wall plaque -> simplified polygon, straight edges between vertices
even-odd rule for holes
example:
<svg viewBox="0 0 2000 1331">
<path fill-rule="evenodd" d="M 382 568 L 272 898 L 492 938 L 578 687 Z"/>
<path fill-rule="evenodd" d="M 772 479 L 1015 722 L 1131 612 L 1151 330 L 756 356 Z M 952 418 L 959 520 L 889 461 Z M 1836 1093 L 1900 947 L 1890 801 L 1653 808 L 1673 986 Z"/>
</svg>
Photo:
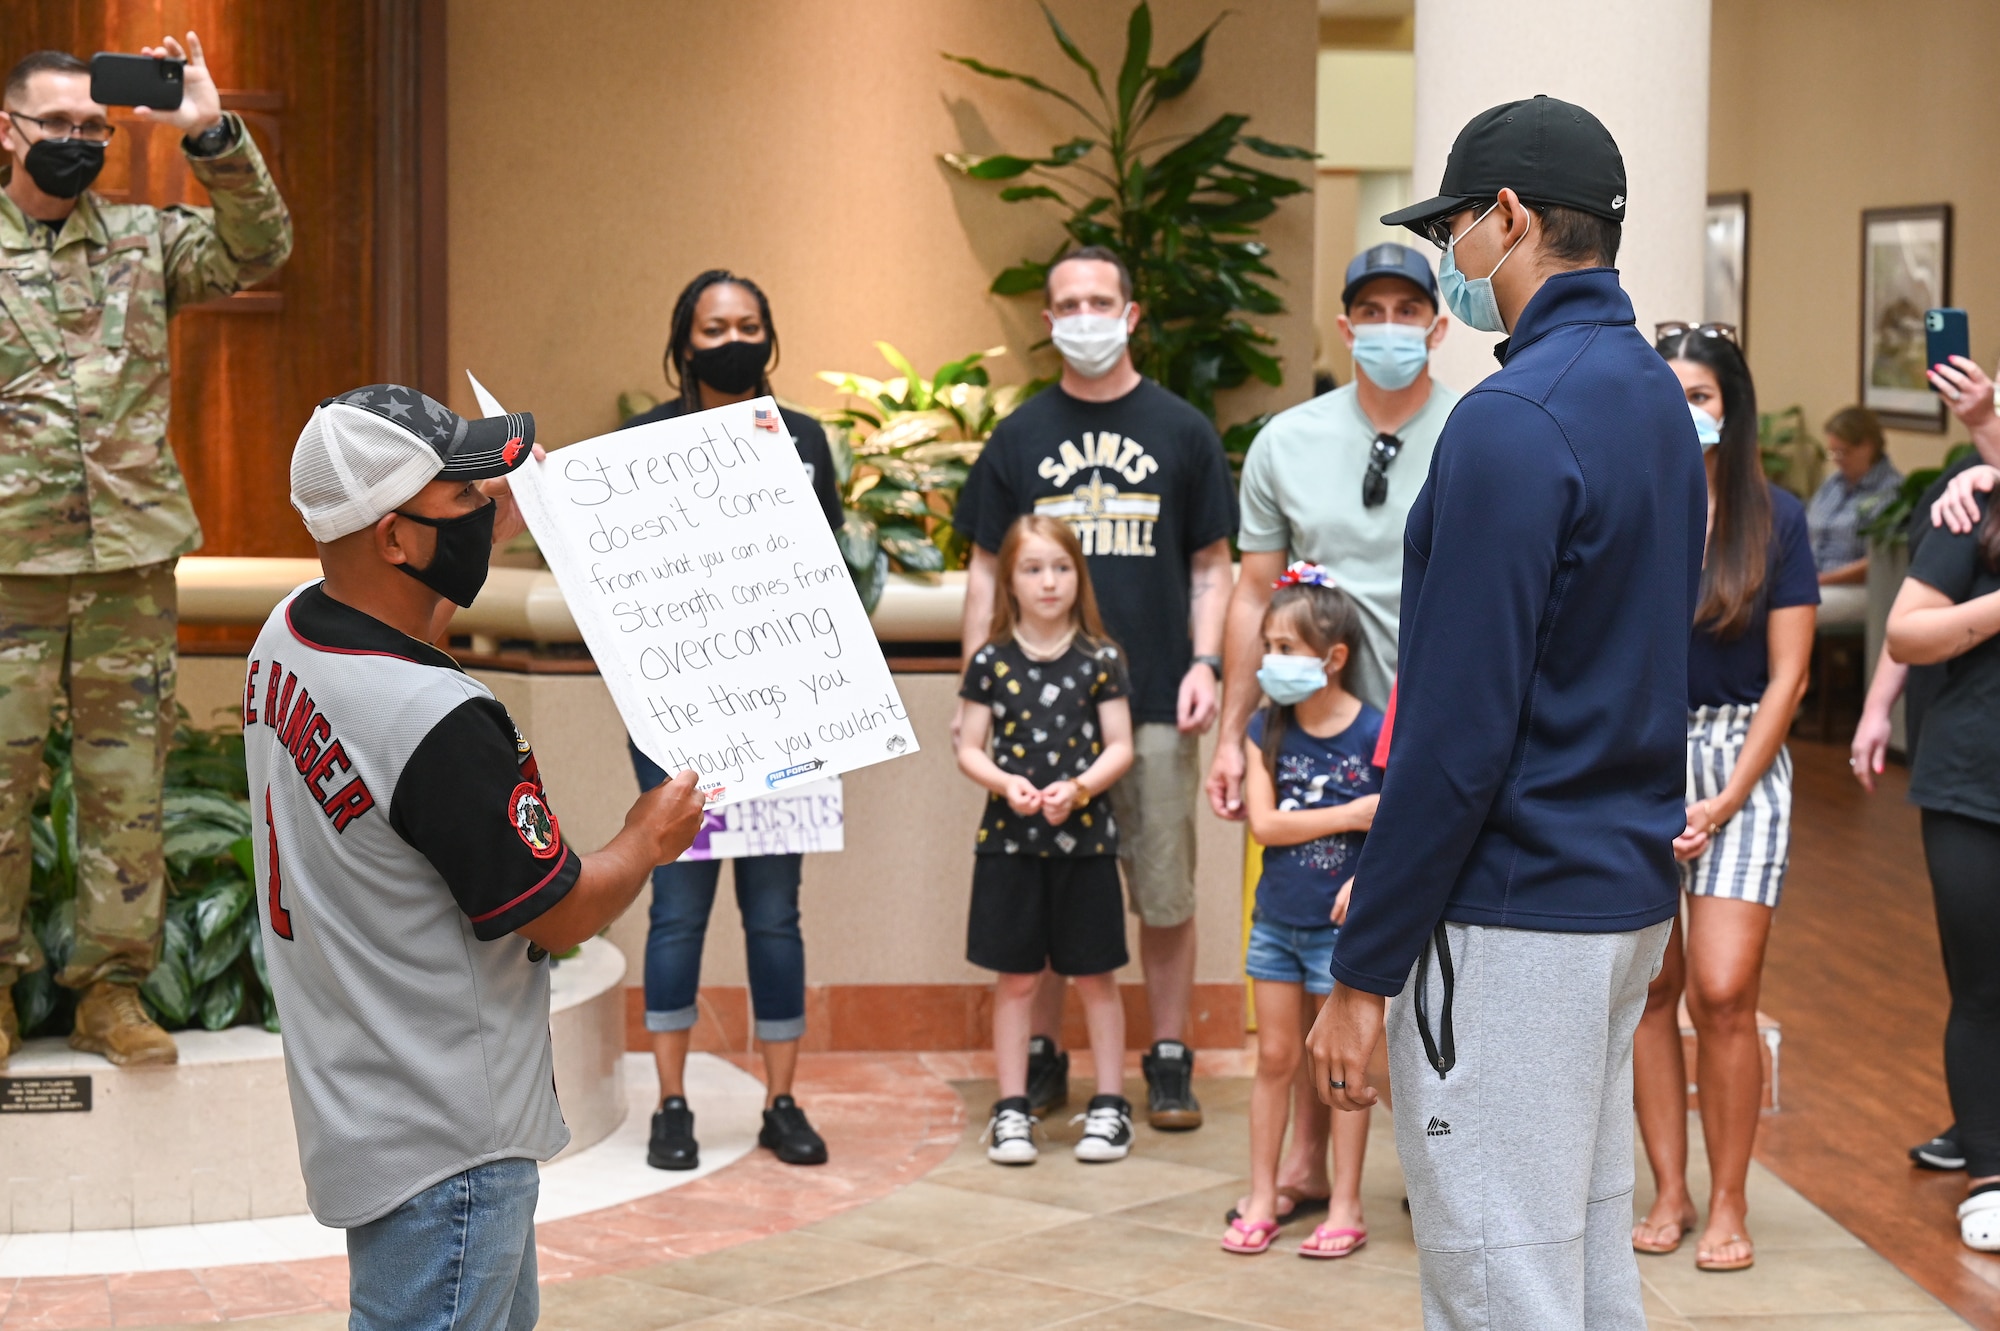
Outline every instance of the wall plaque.
<svg viewBox="0 0 2000 1331">
<path fill-rule="evenodd" d="M 88 1075 L 0 1077 L 0 1114 L 86 1112 L 92 1110 L 92 1078 Z"/>
</svg>

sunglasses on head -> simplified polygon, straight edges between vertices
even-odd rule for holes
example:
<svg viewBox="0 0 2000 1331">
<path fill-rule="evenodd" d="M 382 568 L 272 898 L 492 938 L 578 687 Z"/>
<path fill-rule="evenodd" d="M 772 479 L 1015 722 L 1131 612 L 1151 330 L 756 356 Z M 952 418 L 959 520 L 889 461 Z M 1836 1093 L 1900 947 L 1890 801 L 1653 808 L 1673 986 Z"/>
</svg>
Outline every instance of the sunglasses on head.
<svg viewBox="0 0 2000 1331">
<path fill-rule="evenodd" d="M 1719 337 L 1734 345 L 1738 343 L 1738 330 L 1735 325 L 1717 322 L 1690 323 L 1682 321 L 1666 321 L 1655 324 L 1655 338 L 1656 344 L 1678 336 L 1697 333 L 1711 337 Z"/>
<path fill-rule="evenodd" d="M 1385 431 L 1377 434 L 1371 445 L 1369 461 L 1363 480 L 1362 496 L 1364 507 L 1372 508 L 1384 504 L 1388 495 L 1388 468 L 1400 453 L 1403 443 L 1398 436 Z"/>
</svg>

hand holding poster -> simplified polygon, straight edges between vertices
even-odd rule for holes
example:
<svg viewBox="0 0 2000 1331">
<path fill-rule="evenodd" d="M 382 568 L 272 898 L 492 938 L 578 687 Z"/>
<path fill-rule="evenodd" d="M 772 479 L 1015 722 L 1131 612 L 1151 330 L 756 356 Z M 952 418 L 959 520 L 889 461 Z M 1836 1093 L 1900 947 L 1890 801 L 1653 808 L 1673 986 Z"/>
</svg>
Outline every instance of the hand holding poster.
<svg viewBox="0 0 2000 1331">
<path fill-rule="evenodd" d="M 571 445 L 522 466 L 511 478 L 512 490 L 636 745 L 670 774 L 691 767 L 721 805 L 793 787 L 917 750 L 916 739 L 871 626 L 772 399 L 765 397 L 620 431 Z M 483 411 L 499 414 L 500 405 L 474 380 Z"/>
</svg>

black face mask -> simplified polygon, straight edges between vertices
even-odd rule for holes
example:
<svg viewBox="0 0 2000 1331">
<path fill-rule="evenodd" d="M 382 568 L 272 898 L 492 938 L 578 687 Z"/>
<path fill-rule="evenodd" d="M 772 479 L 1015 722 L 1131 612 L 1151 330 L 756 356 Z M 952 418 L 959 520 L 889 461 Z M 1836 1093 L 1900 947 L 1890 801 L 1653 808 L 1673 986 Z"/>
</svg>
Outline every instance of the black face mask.
<svg viewBox="0 0 2000 1331">
<path fill-rule="evenodd" d="M 720 393 L 735 394 L 745 392 L 757 386 L 769 358 L 770 344 L 768 340 L 750 341 L 733 340 L 711 347 L 697 349 L 691 352 L 688 363 L 690 374 Z"/>
<path fill-rule="evenodd" d="M 77 197 L 94 182 L 104 165 L 105 145 L 75 139 L 59 140 L 44 139 L 33 144 L 24 157 L 25 167 L 38 188 L 52 197 L 68 199 Z"/>
<path fill-rule="evenodd" d="M 397 567 L 460 607 L 470 607 L 487 578 L 489 572 L 497 505 L 490 502 L 473 512 L 446 520 L 397 511 L 397 516 L 431 527 L 438 532 L 434 554 L 427 567 L 418 570 L 406 562 Z"/>
</svg>

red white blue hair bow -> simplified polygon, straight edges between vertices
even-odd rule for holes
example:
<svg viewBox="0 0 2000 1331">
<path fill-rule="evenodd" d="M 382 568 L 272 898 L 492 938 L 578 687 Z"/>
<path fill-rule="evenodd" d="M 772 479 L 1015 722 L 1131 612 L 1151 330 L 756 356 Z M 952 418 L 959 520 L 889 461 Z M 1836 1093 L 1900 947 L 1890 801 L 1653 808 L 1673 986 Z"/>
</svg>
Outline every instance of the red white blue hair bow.
<svg viewBox="0 0 2000 1331">
<path fill-rule="evenodd" d="M 1337 589 L 1338 584 L 1331 574 L 1321 565 L 1305 561 L 1298 561 L 1291 564 L 1273 583 L 1273 588 L 1309 585 Z"/>
</svg>

